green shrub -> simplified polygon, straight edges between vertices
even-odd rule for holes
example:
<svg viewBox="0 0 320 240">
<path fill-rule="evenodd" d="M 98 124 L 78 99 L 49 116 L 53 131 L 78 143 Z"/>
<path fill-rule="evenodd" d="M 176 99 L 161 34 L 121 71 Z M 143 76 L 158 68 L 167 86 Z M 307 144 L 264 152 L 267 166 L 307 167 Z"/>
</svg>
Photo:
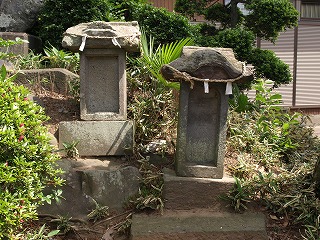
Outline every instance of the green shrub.
<svg viewBox="0 0 320 240">
<path fill-rule="evenodd" d="M 141 28 L 145 31 L 147 35 L 152 35 L 155 40 L 155 45 L 173 42 L 188 37 L 192 36 L 192 29 L 188 21 L 188 19 L 182 16 L 175 13 L 170 12 L 163 8 L 157 8 L 152 6 L 148 4 L 143 4 L 134 9 L 133 20 L 137 20 Z"/>
<path fill-rule="evenodd" d="M 230 7 L 228 7 L 222 4 L 218 3 L 214 4 L 213 4 L 206 9 L 205 12 L 205 19 L 209 21 L 216 22 L 220 22 L 222 25 L 222 27 L 230 26 L 231 22 L 231 11 Z"/>
<path fill-rule="evenodd" d="M 35 25 L 29 32 L 40 37 L 43 41 L 46 46 L 49 43 L 58 48 L 61 48 L 61 44 L 62 36 L 63 32 L 68 28 L 83 22 L 97 21 L 99 20 L 108 21 L 110 17 L 109 12 L 108 0 L 45 0 L 44 5 L 38 16 L 37 21 Z"/>
<path fill-rule="evenodd" d="M 80 57 L 79 53 L 73 53 L 63 50 L 59 50 L 52 46 L 44 48 L 44 55 L 40 54 L 34 54 L 32 51 L 25 56 L 19 55 L 11 57 L 15 64 L 16 69 L 32 69 L 53 68 L 64 68 L 68 70 L 77 74 L 79 73 L 80 63 Z"/>
<path fill-rule="evenodd" d="M 216 33 L 217 35 L 218 30 L 216 27 L 216 26 L 204 23 L 202 23 L 198 24 L 192 25 L 193 37 L 195 44 L 195 45 L 200 46 L 207 47 L 211 46 L 215 46 L 216 42 L 214 36 Z"/>
<path fill-rule="evenodd" d="M 38 69 L 43 68 L 42 61 L 42 54 L 36 54 L 32 51 L 25 56 L 23 55 L 18 55 L 14 57 L 14 61 L 15 69 Z"/>
<path fill-rule="evenodd" d="M 109 0 L 110 6 L 110 13 L 113 19 L 119 19 L 127 21 L 132 21 L 133 19 L 133 13 L 136 11 L 134 10 L 140 6 L 143 6 L 144 4 L 148 4 L 149 1 L 147 0 Z"/>
<path fill-rule="evenodd" d="M 249 57 L 248 62 L 254 65 L 255 67 L 255 73 L 256 77 L 263 77 L 274 81 L 275 88 L 281 84 L 287 84 L 291 82 L 292 78 L 288 64 L 285 63 L 278 57 L 276 55 L 273 51 L 269 50 L 265 50 L 256 48 L 252 52 L 251 56 Z"/>
<path fill-rule="evenodd" d="M 179 13 L 184 14 L 182 15 L 186 16 L 191 20 L 195 19 L 195 15 L 202 15 L 207 4 L 208 4 L 208 0 L 177 0 L 175 3 L 175 5 L 174 10 Z"/>
<path fill-rule="evenodd" d="M 237 59 L 241 61 L 243 61 L 247 60 L 249 56 L 250 56 L 253 49 L 253 47 L 255 43 L 255 37 L 253 33 L 249 31 L 247 31 L 241 28 L 234 28 L 230 29 L 226 29 L 222 31 L 219 31 L 214 37 L 216 41 L 216 47 L 232 48 L 234 52 Z"/>
<path fill-rule="evenodd" d="M 279 0 L 275 1 L 265 0 L 251 0 L 246 6 L 250 13 L 246 17 L 246 27 L 252 31 L 258 37 L 274 42 L 277 38 L 280 32 L 287 30 L 285 29 L 296 27 L 299 13 L 295 8 L 291 2 L 287 0 Z"/>
<path fill-rule="evenodd" d="M 50 139 L 47 133 L 47 129 L 41 123 L 47 119 L 42 108 L 27 99 L 28 90 L 22 86 L 15 85 L 13 81 L 15 76 L 7 77 L 6 68 L 2 66 L 0 78 L 0 179 L 0 239 L 11 238 L 15 231 L 20 227 L 23 222 L 36 218 L 36 208 L 45 201 L 50 202 L 52 195 L 46 196 L 41 192 L 47 185 L 58 185 L 62 183 L 62 179 L 57 176 L 61 171 L 54 168 L 54 162 L 58 159 L 57 155 L 53 154 L 53 149 L 49 143 Z"/>
</svg>

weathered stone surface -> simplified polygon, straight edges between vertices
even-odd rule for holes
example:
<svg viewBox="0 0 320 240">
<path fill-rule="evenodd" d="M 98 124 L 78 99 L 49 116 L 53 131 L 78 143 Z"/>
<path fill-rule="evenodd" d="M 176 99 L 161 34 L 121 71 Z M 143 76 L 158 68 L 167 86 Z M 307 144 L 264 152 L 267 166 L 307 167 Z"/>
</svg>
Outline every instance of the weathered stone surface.
<svg viewBox="0 0 320 240">
<path fill-rule="evenodd" d="M 195 82 L 193 89 L 190 89 L 190 84 L 186 82 L 181 82 L 178 133 L 176 155 L 176 171 L 179 176 L 218 178 L 223 178 L 223 165 L 225 153 L 226 125 L 228 106 L 228 96 L 224 95 L 225 89 L 225 83 L 209 83 L 210 92 L 206 94 L 203 91 L 203 84 L 200 82 Z"/>
<path fill-rule="evenodd" d="M 49 91 L 52 91 L 61 94 L 66 95 L 70 95 L 70 84 L 76 84 L 77 81 L 79 81 L 79 75 L 73 73 L 65 69 L 61 68 L 46 68 L 48 69 L 43 69 L 23 70 L 19 71 L 17 77 L 16 82 L 24 85 L 31 89 L 43 88 Z"/>
<path fill-rule="evenodd" d="M 224 213 L 200 212 L 192 212 L 170 211 L 165 213 L 162 215 L 134 214 L 132 221 L 131 231 L 132 235 L 132 240 L 151 240 L 155 239 L 160 240 L 177 240 L 181 239 L 196 240 L 245 240 L 268 240 L 265 227 L 265 218 L 263 214 L 253 213 L 236 214 Z"/>
<path fill-rule="evenodd" d="M 62 42 L 62 46 L 67 48 L 73 51 L 79 51 L 79 47 L 80 47 L 84 36 L 86 36 L 85 50 L 87 48 L 120 48 L 124 49 L 129 52 L 135 52 L 139 51 L 140 36 L 140 32 L 139 27 L 137 22 L 111 22 L 95 21 L 97 22 L 82 23 L 73 27 L 67 29 L 64 34 Z"/>
<path fill-rule="evenodd" d="M 221 48 L 199 47 L 188 46 L 183 48 L 181 57 L 170 63 L 163 66 L 161 70 L 162 75 L 169 81 L 199 81 L 207 79 L 208 80 L 226 80 L 234 79 L 235 82 L 245 82 L 253 79 L 253 73 L 247 69 L 244 64 L 235 59 L 232 49 L 226 48 Z"/>
<path fill-rule="evenodd" d="M 80 117 L 84 120 L 126 120 L 127 116 L 127 108 L 126 73 L 125 69 L 126 65 L 126 53 L 124 49 L 118 49 L 85 49 L 83 53 L 81 53 L 80 66 L 80 77 L 81 81 L 80 86 Z"/>
<path fill-rule="evenodd" d="M 41 39 L 35 36 L 26 33 L 16 32 L 0 32 L 0 38 L 2 38 L 8 40 L 16 40 L 16 38 L 19 38 L 27 41 L 20 44 L 13 45 L 8 47 L 8 50 L 6 47 L 2 47 L 1 46 L 0 51 L 5 52 L 9 52 L 17 55 L 21 55 L 26 56 L 30 51 L 31 50 L 36 53 L 40 53 L 42 50 L 42 43 Z M 0 23 L 1 25 L 1 21 L 0 19 Z"/>
<path fill-rule="evenodd" d="M 66 199 L 61 199 L 61 204 L 54 203 L 50 205 L 44 205 L 39 208 L 39 212 L 41 213 L 72 217 L 81 218 L 86 218 L 86 216 L 91 210 L 95 209 L 95 205 L 93 199 L 101 206 L 108 206 L 111 212 L 116 211 L 121 211 L 125 203 L 129 197 L 137 193 L 139 188 L 139 180 L 140 174 L 137 168 L 130 166 L 126 166 L 125 161 L 108 157 L 110 158 L 92 159 L 79 159 L 75 160 L 67 159 L 63 159 L 58 162 L 60 167 L 66 172 L 63 177 L 66 181 L 66 183 L 62 188 L 63 192 L 62 196 Z"/>
<path fill-rule="evenodd" d="M 213 210 L 217 212 L 233 212 L 232 208 L 228 207 L 226 202 L 218 197 L 224 194 L 231 190 L 234 184 L 234 179 L 229 177 L 224 177 L 221 179 L 199 178 L 189 177 L 178 177 L 171 173 L 166 172 L 164 175 L 164 185 L 163 194 L 165 201 L 165 209 L 172 210 L 183 210 L 202 209 Z"/>
<path fill-rule="evenodd" d="M 0 60 L 0 67 L 2 67 L 4 65 L 7 71 L 13 71 L 14 70 L 14 66 L 11 62 L 4 60 Z"/>
<path fill-rule="evenodd" d="M 213 178 L 222 178 L 225 152 L 226 125 L 228 106 L 228 95 L 232 88 L 231 82 L 244 81 L 252 78 L 252 73 L 246 71 L 245 65 L 235 59 L 232 49 L 193 47 L 184 47 L 182 53 L 181 57 L 161 68 L 162 75 L 169 81 L 181 81 L 179 108 L 178 130 L 176 156 L 176 171 L 179 176 L 183 176 Z"/>
<path fill-rule="evenodd" d="M 15 32 L 25 32 L 34 24 L 37 15 L 40 9 L 43 5 L 44 0 L 0 0 L 0 31 Z"/>
<path fill-rule="evenodd" d="M 80 156 L 101 156 L 124 155 L 131 154 L 133 147 L 133 140 L 134 130 L 132 121 L 72 121 L 68 122 L 60 122 L 59 129 L 59 148 L 62 149 L 63 147 L 62 142 L 70 143 L 75 141 L 79 141 L 77 148 L 79 151 Z"/>
</svg>

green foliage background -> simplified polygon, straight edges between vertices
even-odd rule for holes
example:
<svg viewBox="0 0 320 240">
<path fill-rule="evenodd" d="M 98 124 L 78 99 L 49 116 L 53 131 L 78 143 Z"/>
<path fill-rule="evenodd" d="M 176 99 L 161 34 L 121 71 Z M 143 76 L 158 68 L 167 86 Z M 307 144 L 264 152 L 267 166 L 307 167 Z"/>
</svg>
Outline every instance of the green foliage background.
<svg viewBox="0 0 320 240">
<path fill-rule="evenodd" d="M 54 47 L 61 48 L 62 35 L 68 28 L 84 22 L 97 21 L 138 21 L 140 26 L 149 34 L 154 36 L 156 44 L 173 42 L 192 35 L 192 29 L 184 16 L 173 13 L 163 8 L 157 8 L 142 0 L 137 1 L 129 0 L 45 0 L 44 5 L 38 17 L 35 25 L 29 32 L 41 38 L 45 45 L 52 44 Z"/>
<path fill-rule="evenodd" d="M 45 0 L 44 5 L 39 14 L 35 25 L 29 32 L 41 38 L 45 45 L 51 44 L 56 47 L 60 48 L 61 44 L 62 36 L 63 32 L 68 28 L 76 25 L 83 22 L 98 21 L 109 21 L 111 17 L 110 14 L 110 8 L 107 0 Z"/>
</svg>

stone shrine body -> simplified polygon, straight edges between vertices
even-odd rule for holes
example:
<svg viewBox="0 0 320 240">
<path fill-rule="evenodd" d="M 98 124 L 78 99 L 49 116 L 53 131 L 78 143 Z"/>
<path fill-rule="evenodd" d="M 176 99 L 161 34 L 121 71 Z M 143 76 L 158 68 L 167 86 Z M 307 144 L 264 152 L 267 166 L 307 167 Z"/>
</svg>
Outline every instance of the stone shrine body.
<svg viewBox="0 0 320 240">
<path fill-rule="evenodd" d="M 176 161 L 176 171 L 178 176 L 215 178 L 222 178 L 223 175 L 227 121 L 228 105 L 229 94 L 232 94 L 232 82 L 248 81 L 253 78 L 251 72 L 247 71 L 245 65 L 235 59 L 232 49 L 193 47 L 184 47 L 181 57 L 167 65 L 164 65 L 161 70 L 162 75 L 169 81 L 177 81 L 181 82 L 179 106 L 178 134 L 177 138 Z"/>
<path fill-rule="evenodd" d="M 79 141 L 79 155 L 87 156 L 125 155 L 125 149 L 133 149 L 133 122 L 127 120 L 127 94 L 126 71 L 126 52 L 139 52 L 140 36 L 139 26 L 137 22 L 106 22 L 99 21 L 95 22 L 83 23 L 68 29 L 64 34 L 62 45 L 74 52 L 80 52 L 80 118 L 85 121 L 60 123 L 60 132 L 62 135 L 62 141 L 68 141 L 75 139 Z"/>
</svg>

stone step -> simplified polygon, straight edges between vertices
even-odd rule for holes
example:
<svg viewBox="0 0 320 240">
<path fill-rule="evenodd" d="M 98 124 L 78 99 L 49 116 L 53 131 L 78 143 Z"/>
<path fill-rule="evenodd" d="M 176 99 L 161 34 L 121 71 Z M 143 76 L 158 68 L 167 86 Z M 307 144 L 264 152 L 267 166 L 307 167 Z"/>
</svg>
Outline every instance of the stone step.
<svg viewBox="0 0 320 240">
<path fill-rule="evenodd" d="M 241 214 L 231 213 L 221 213 L 205 211 L 167 211 L 162 215 L 157 215 L 135 214 L 132 219 L 131 234 L 132 240 L 179 240 L 177 239 L 199 240 L 268 240 L 265 224 L 265 216 L 261 213 L 250 212 Z"/>
<path fill-rule="evenodd" d="M 234 182 L 234 179 L 229 177 L 225 177 L 221 179 L 201 178 L 189 177 L 177 177 L 174 172 L 165 169 L 164 180 L 164 185 L 163 194 L 165 201 L 165 208 L 171 210 L 179 210 L 202 209 L 208 209 L 220 212 L 223 211 L 230 211 L 230 207 L 227 207 L 227 203 L 218 196 L 220 196 L 227 193 L 233 186 Z"/>
</svg>

